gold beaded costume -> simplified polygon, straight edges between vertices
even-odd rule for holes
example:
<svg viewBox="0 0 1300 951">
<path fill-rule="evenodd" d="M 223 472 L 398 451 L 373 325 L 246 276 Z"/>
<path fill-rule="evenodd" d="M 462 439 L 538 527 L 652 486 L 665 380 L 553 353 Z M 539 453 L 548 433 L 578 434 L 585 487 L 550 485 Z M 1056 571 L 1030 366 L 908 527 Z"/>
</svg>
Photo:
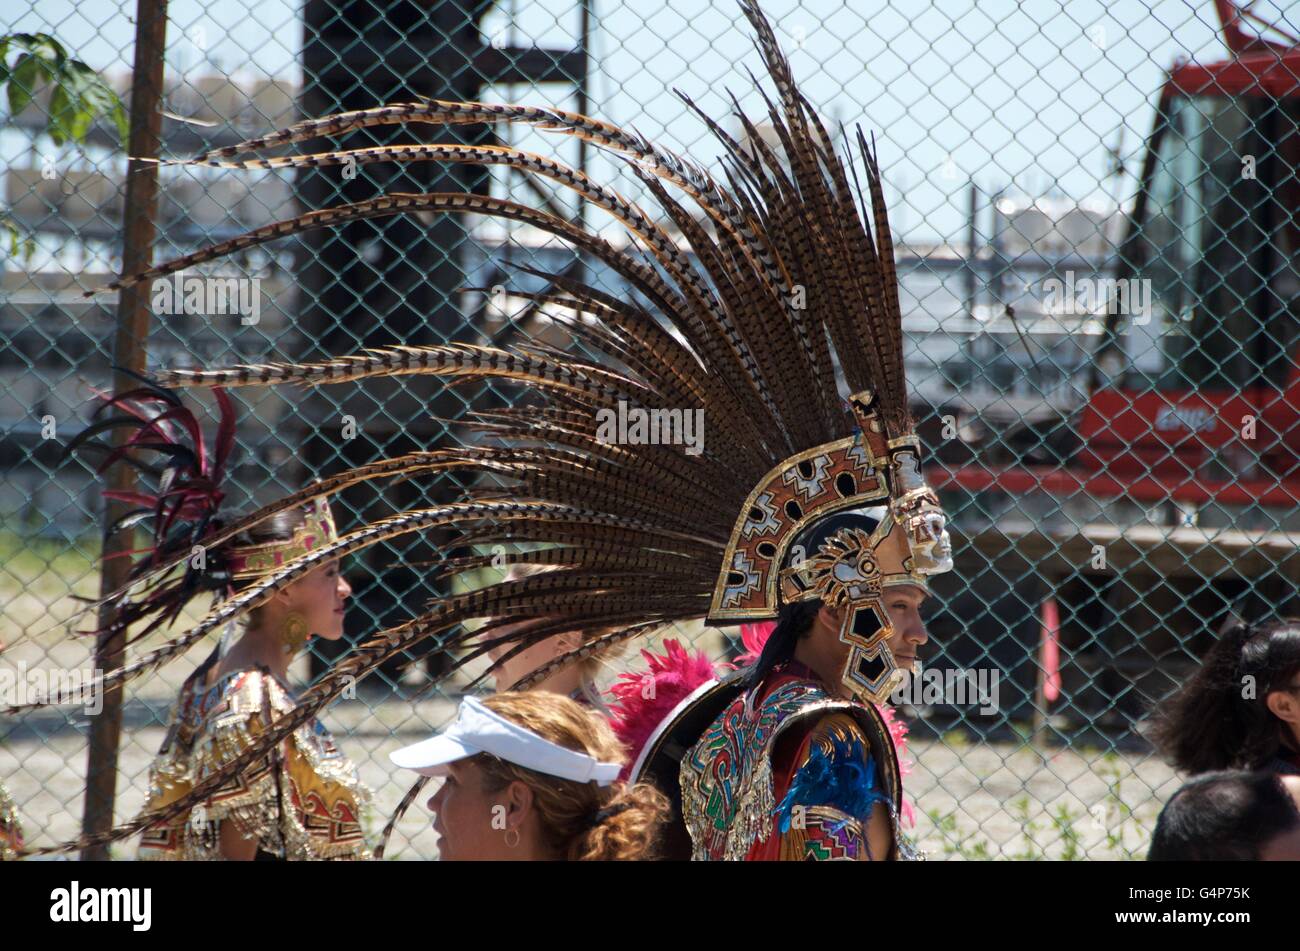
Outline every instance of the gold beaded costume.
<svg viewBox="0 0 1300 951">
<path fill-rule="evenodd" d="M 243 837 L 257 840 L 259 855 L 297 860 L 369 859 L 358 814 L 371 795 L 359 780 L 355 766 L 340 753 L 325 728 L 314 719 L 295 730 L 285 750 L 234 776 L 188 811 L 144 830 L 138 858 L 152 860 L 220 859 L 219 838 L 222 822 L 234 822 Z M 227 764 L 261 737 L 274 717 L 290 712 L 294 706 L 289 690 L 272 675 L 256 670 L 234 671 L 207 687 L 194 682 L 185 685 L 170 723 L 165 742 L 150 771 L 150 792 L 145 811 L 161 809 L 190 792 L 199 781 L 222 773 Z"/>
<path fill-rule="evenodd" d="M 6 788 L 0 783 L 0 861 L 16 860 L 18 852 L 23 846 L 23 836 L 16 806 L 12 800 Z"/>
<path fill-rule="evenodd" d="M 142 832 L 138 858 L 149 860 L 207 860 L 224 858 L 220 834 L 230 824 L 256 844 L 255 858 L 266 860 L 346 860 L 370 858 L 361 827 L 361 812 L 371 795 L 315 715 L 303 718 L 294 731 L 277 744 L 262 743 L 271 725 L 298 707 L 291 689 L 265 668 L 231 670 L 217 678 L 222 651 L 220 646 L 186 679 L 169 720 L 165 740 L 151 767 L 148 798 L 141 816 L 105 837 L 88 837 L 36 853 L 68 851 Z M 111 597 L 116 609 L 112 625 L 96 634 L 127 628 L 131 645 L 175 619 L 192 599 L 209 594 L 218 606 L 234 596 L 237 586 L 274 574 L 285 564 L 326 549 L 339 539 L 328 500 L 309 493 L 285 528 L 239 545 L 236 530 L 214 541 L 231 518 L 219 509 L 236 430 L 233 403 L 223 391 L 216 392 L 220 421 L 211 441 L 205 439 L 200 419 L 176 395 L 146 383 L 138 388 L 104 400 L 96 415 L 110 409 L 119 413 L 94 423 L 69 443 L 67 453 L 102 453 L 100 472 L 119 459 L 142 470 L 154 490 L 104 494 L 139 506 L 114 527 L 119 531 L 143 522 L 152 524 L 152 542 L 133 566 L 129 586 Z M 300 623 L 280 633 L 284 652 L 290 656 L 303 647 L 310 632 Z M 94 441 L 101 432 L 120 428 L 134 430 L 119 446 Z M 164 460 L 161 466 L 150 465 L 140 455 L 149 451 Z M 130 674 L 119 671 L 104 680 L 129 679 Z M 232 623 L 224 632 L 232 638 L 239 629 Z"/>
</svg>

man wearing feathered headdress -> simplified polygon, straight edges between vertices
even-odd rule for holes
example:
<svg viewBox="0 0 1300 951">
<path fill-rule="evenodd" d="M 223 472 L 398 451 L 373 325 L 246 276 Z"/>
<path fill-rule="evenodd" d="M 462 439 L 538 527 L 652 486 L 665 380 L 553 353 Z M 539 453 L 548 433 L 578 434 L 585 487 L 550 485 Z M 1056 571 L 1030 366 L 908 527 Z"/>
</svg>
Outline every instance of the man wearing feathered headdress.
<svg viewBox="0 0 1300 951">
<path fill-rule="evenodd" d="M 313 120 L 204 155 L 198 164 L 243 169 L 317 168 L 380 162 L 454 162 L 505 166 L 558 183 L 617 220 L 631 238 L 621 246 L 571 220 L 503 198 L 463 193 L 386 194 L 304 214 L 124 278 L 109 287 L 127 287 L 303 231 L 395 215 L 442 213 L 487 215 L 528 224 L 559 238 L 624 281 L 618 296 L 565 273 L 545 274 L 546 290 L 531 294 L 572 336 L 576 347 L 395 346 L 318 362 L 163 372 L 165 386 L 332 385 L 406 373 L 525 385 L 538 399 L 479 415 L 480 446 L 433 448 L 344 473 L 248 516 L 251 523 L 346 484 L 459 470 L 473 485 L 459 502 L 404 512 L 360 528 L 258 579 L 168 646 L 132 664 L 132 676 L 152 669 L 232 618 L 263 603 L 311 566 L 411 532 L 451 529 L 448 551 L 510 545 L 517 563 L 551 568 L 490 584 L 480 582 L 493 554 L 450 557 L 443 568 L 469 583 L 349 653 L 227 769 L 241 769 L 377 666 L 428 637 L 457 658 L 446 673 L 495 647 L 508 647 L 498 664 L 562 633 L 580 634 L 578 645 L 544 671 L 688 620 L 779 622 L 751 674 L 704 686 L 644 750 L 639 769 L 676 793 L 689 852 L 700 858 L 890 858 L 901 853 L 896 818 L 902 795 L 897 759 L 876 703 L 888 696 L 926 636 L 916 613 L 929 577 L 952 566 L 944 516 L 921 474 L 919 445 L 908 410 L 897 280 L 876 155 L 859 132 L 855 138 L 866 189 L 800 92 L 767 21 L 753 0 L 740 0 L 776 92 L 766 116 L 778 149 L 737 109 L 745 146 L 687 99 L 725 151 L 722 176 L 609 122 L 552 108 L 434 101 L 390 105 Z M 412 127 L 505 122 L 581 138 L 623 160 L 660 213 L 554 159 L 515 148 L 435 142 L 235 160 L 236 156 L 390 123 Z M 699 420 L 690 446 L 609 433 L 605 420 L 635 417 Z"/>
</svg>

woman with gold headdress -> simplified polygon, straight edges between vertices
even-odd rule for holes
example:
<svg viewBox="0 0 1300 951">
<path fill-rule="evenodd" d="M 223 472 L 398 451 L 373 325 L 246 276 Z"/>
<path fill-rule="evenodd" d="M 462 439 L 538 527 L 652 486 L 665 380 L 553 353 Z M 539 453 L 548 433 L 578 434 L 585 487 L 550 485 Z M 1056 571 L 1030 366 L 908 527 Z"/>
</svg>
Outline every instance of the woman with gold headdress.
<svg viewBox="0 0 1300 951">
<path fill-rule="evenodd" d="M 109 455 L 139 465 L 138 452 L 147 448 L 163 454 L 173 478 L 160 480 L 159 495 L 132 497 L 143 506 L 127 524 L 152 517 L 155 527 L 154 546 L 137 571 L 149 571 L 179 553 L 188 555 L 183 571 L 151 587 L 143 601 L 124 603 L 116 624 L 147 623 L 142 636 L 178 614 L 193 597 L 210 592 L 218 601 L 337 539 L 330 508 L 322 498 L 287 510 L 214 544 L 209 541 L 231 522 L 216 511 L 234 434 L 233 408 L 224 393 L 217 394 L 223 417 L 215 445 L 209 453 L 197 419 L 171 394 L 145 387 L 107 402 L 130 413 L 116 422 L 137 429 L 124 448 Z M 312 569 L 247 614 L 241 629 L 230 625 L 222 644 L 185 681 L 170 719 L 164 743 L 152 765 L 146 812 L 162 809 L 189 793 L 196 783 L 227 771 L 228 764 L 295 703 L 287 667 L 312 635 L 335 641 L 342 636 L 345 605 L 351 591 L 335 558 Z M 145 828 L 139 851 L 140 859 L 288 859 L 295 860 L 368 858 L 358 812 L 368 796 L 353 765 L 340 753 L 326 729 L 314 717 L 258 761 L 236 772 L 188 809 Z M 106 427 L 97 423 L 75 440 L 70 449 L 97 447 L 89 438 Z M 152 414 L 146 408 L 161 402 L 164 412 Z"/>
</svg>

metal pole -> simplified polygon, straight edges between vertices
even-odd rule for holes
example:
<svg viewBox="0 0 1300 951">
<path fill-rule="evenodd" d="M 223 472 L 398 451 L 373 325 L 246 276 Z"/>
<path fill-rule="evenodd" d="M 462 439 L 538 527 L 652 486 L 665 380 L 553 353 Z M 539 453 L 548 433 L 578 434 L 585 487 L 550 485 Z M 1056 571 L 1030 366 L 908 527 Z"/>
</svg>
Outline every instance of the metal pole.
<svg viewBox="0 0 1300 951">
<path fill-rule="evenodd" d="M 124 209 L 123 274 L 130 274 L 148 267 L 151 262 L 158 194 L 157 166 L 138 161 L 159 156 L 162 120 L 159 106 L 162 100 L 166 25 L 166 0 L 137 0 L 136 29 L 128 149 L 129 158 Z M 113 827 L 119 741 L 122 718 L 120 685 L 105 693 L 101 714 L 93 719 L 90 727 L 86 789 L 82 830 L 85 835 L 106 832 Z M 139 372 L 145 371 L 149 324 L 148 285 L 143 284 L 120 291 L 114 353 L 115 365 Z M 134 548 L 131 531 L 110 538 L 108 528 L 130 508 L 128 504 L 109 501 L 105 504 L 101 597 L 126 584 L 131 561 L 124 553 Z M 96 643 L 95 669 L 107 673 L 123 665 L 125 631 Z M 116 490 L 132 490 L 136 482 L 133 468 L 120 463 L 109 472 L 109 485 Z M 106 845 L 83 849 L 81 860 L 97 860 L 109 858 Z M 113 387 L 118 394 L 139 385 L 129 377 L 118 372 Z M 101 627 L 109 626 L 115 612 L 105 607 L 99 617 Z"/>
<path fill-rule="evenodd" d="M 582 0 L 580 14 L 580 49 L 583 59 L 583 71 L 578 84 L 576 110 L 581 115 L 588 115 L 590 107 L 589 94 L 589 84 L 591 69 L 591 48 L 592 8 L 594 0 Z M 579 137 L 578 142 L 578 169 L 584 174 L 588 173 L 589 152 L 587 139 Z M 586 227 L 587 201 L 579 201 L 576 224 L 585 231 Z M 580 281 L 586 280 L 585 266 L 580 251 L 574 279 Z"/>
<path fill-rule="evenodd" d="M 966 316 L 972 317 L 977 303 L 978 285 L 976 267 L 978 256 L 978 188 L 973 178 L 969 182 L 968 203 L 967 249 L 965 264 Z"/>
<path fill-rule="evenodd" d="M 578 31 L 582 35 L 578 39 L 582 53 L 582 74 L 577 85 L 577 113 L 586 117 L 591 107 L 588 85 L 591 75 L 591 5 L 595 0 L 582 0 L 582 15 Z M 586 175 L 586 157 L 588 157 L 588 146 L 585 139 L 579 138 L 577 142 L 577 170 Z M 586 201 L 577 201 L 577 226 L 586 229 Z"/>
</svg>

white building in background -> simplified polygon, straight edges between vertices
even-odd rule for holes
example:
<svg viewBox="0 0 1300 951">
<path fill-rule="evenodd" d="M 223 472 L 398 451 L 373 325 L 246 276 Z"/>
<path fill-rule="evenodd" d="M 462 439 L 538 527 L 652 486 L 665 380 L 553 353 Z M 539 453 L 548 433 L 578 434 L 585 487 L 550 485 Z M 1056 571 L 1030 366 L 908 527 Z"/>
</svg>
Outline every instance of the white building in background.
<svg viewBox="0 0 1300 951">
<path fill-rule="evenodd" d="M 1017 255 L 1031 252 L 1065 257 L 1072 256 L 1093 259 L 1103 259 L 1111 255 L 1121 238 L 1123 217 L 1117 204 L 1111 200 L 1093 199 L 1080 202 L 1060 196 L 1034 197 L 1022 194 L 1004 193 L 994 199 L 994 242 L 999 243 L 1006 254 Z"/>
<path fill-rule="evenodd" d="M 35 245 L 30 257 L 10 255 L 7 241 L 0 250 L 0 451 L 5 477 L 0 483 L 0 525 L 77 534 L 86 530 L 88 513 L 98 509 L 97 487 L 77 466 L 60 463 L 61 445 L 84 425 L 93 407 L 92 390 L 109 386 L 115 328 L 116 295 L 87 300 L 82 293 L 107 283 L 121 268 L 120 247 L 127 164 L 115 132 L 103 123 L 94 127 L 83 144 L 58 147 L 44 132 L 48 94 L 39 94 L 32 105 L 0 126 L 1 196 L 17 231 Z M 194 166 L 168 166 L 161 169 L 156 259 L 185 252 L 296 213 L 291 178 L 281 173 L 237 172 Z M 151 328 L 149 354 L 152 364 L 189 364 L 196 360 L 247 359 L 288 346 L 297 290 L 288 281 L 291 256 L 282 246 L 249 252 L 241 261 L 214 262 L 206 273 L 260 277 L 260 319 L 256 327 L 199 316 L 158 317 Z M 168 76 L 162 155 L 185 157 L 294 120 L 296 89 L 279 82 L 212 75 L 183 80 Z M 252 393 L 241 436 L 263 458 L 275 457 L 267 439 L 284 410 L 279 395 Z M 119 75 L 109 79 L 125 102 L 130 77 Z M 55 437 L 46 438 L 52 419 Z"/>
</svg>

